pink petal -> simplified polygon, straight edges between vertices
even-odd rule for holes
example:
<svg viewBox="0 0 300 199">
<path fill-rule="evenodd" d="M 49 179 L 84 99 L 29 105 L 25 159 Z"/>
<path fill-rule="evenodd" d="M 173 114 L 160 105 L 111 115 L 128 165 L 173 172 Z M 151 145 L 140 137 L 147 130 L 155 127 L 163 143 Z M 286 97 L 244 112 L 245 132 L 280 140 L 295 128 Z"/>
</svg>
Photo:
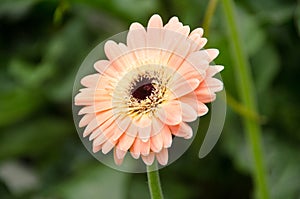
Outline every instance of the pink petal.
<svg viewBox="0 0 300 199">
<path fill-rule="evenodd" d="M 218 73 L 224 69 L 224 66 L 220 65 L 212 65 L 214 66 L 209 66 L 207 70 L 206 71 L 206 75 L 207 77 L 211 77 Z"/>
<path fill-rule="evenodd" d="M 208 108 L 204 103 L 200 102 L 198 102 L 197 114 L 198 116 L 202 116 L 208 113 L 209 109 Z"/>
<path fill-rule="evenodd" d="M 162 149 L 163 145 L 163 139 L 161 133 L 159 133 L 155 135 L 150 138 L 150 147 L 153 152 L 158 152 Z"/>
<path fill-rule="evenodd" d="M 204 32 L 202 28 L 198 28 L 194 29 L 191 33 L 190 36 L 197 35 L 201 37 L 202 37 Z"/>
<path fill-rule="evenodd" d="M 135 50 L 137 49 L 146 47 L 146 32 L 144 28 L 141 24 L 137 23 L 132 23 L 129 30 L 127 37 L 127 44 L 130 49 L 134 49 Z"/>
<path fill-rule="evenodd" d="M 179 82 L 178 81 L 176 85 L 175 82 L 172 82 L 173 85 L 170 86 L 173 97 L 171 97 L 171 99 L 178 98 L 189 93 L 194 91 L 198 86 L 200 82 L 198 79 L 188 79 L 187 81 L 183 80 Z"/>
<path fill-rule="evenodd" d="M 184 122 L 183 122 L 178 125 L 174 126 L 169 126 L 170 130 L 171 130 L 172 134 L 178 137 L 182 137 L 186 139 L 188 139 L 192 137 L 193 133 L 192 129 L 189 125 Z"/>
<path fill-rule="evenodd" d="M 182 111 L 182 120 L 186 122 L 191 122 L 196 120 L 197 118 L 197 114 L 196 110 L 189 105 L 185 103 L 181 103 Z"/>
<path fill-rule="evenodd" d="M 81 84 L 86 87 L 93 87 L 93 88 L 97 86 L 98 81 L 100 77 L 100 75 L 98 74 L 94 74 L 86 76 L 81 79 Z"/>
<path fill-rule="evenodd" d="M 191 53 L 187 58 L 187 61 L 197 70 L 201 73 L 207 69 L 209 65 L 208 64 L 210 58 L 206 50 L 202 50 Z"/>
<path fill-rule="evenodd" d="M 141 149 L 141 140 L 138 138 L 136 138 L 133 144 L 130 149 L 131 154 L 133 158 L 138 159 L 140 157 Z"/>
<path fill-rule="evenodd" d="M 89 114 L 87 114 L 82 117 L 79 123 L 79 127 L 83 127 L 87 125 L 96 117 L 95 114 L 91 113 Z"/>
<path fill-rule="evenodd" d="M 146 165 L 152 165 L 154 161 L 154 156 L 155 158 L 154 153 L 150 153 L 149 155 L 145 156 L 142 155 L 142 159 Z"/>
<path fill-rule="evenodd" d="M 160 108 L 157 113 L 160 120 L 165 123 L 169 125 L 174 125 L 179 124 L 182 120 L 182 113 L 181 106 L 180 102 L 176 100 L 172 100 Z"/>
<path fill-rule="evenodd" d="M 160 152 L 156 154 L 156 158 L 158 162 L 162 165 L 166 165 L 168 162 L 168 149 L 164 148 L 160 151 Z"/>
<path fill-rule="evenodd" d="M 172 135 L 170 130 L 168 126 L 164 126 L 164 128 L 161 133 L 163 141 L 163 146 L 164 148 L 168 148 L 171 147 L 172 141 Z"/>
<path fill-rule="evenodd" d="M 207 87 L 209 87 L 207 88 L 211 90 L 211 92 L 218 92 L 222 90 L 223 88 L 223 81 L 222 83 L 219 79 L 213 78 L 208 78 L 205 81 Z"/>
<path fill-rule="evenodd" d="M 99 126 L 99 122 L 98 122 L 97 118 L 94 118 L 87 126 L 84 131 L 83 133 L 83 137 L 86 137 L 88 135 L 95 129 Z"/>
<path fill-rule="evenodd" d="M 128 128 L 131 123 L 131 119 L 129 117 L 125 117 L 121 118 L 120 117 L 116 119 L 116 125 L 118 126 L 118 130 L 116 130 L 113 136 L 113 140 L 118 140 L 120 137 Z"/>
<path fill-rule="evenodd" d="M 158 48 L 161 46 L 162 36 L 162 31 L 163 23 L 161 18 L 159 15 L 155 14 L 150 19 L 148 23 L 147 30 L 146 38 L 147 42 L 146 41 L 147 47 L 154 48 Z"/>
<path fill-rule="evenodd" d="M 116 141 L 109 140 L 105 142 L 102 147 L 102 153 L 105 154 L 106 154 L 112 150 L 116 143 Z"/>
<path fill-rule="evenodd" d="M 103 145 L 98 145 L 94 146 L 94 144 L 92 148 L 93 153 L 96 153 L 101 150 L 102 146 Z"/>
<path fill-rule="evenodd" d="M 217 49 L 207 49 L 206 52 L 208 53 L 210 60 L 209 58 L 209 62 L 213 61 L 219 54 L 219 50 Z"/>
<path fill-rule="evenodd" d="M 140 141 L 140 152 L 142 155 L 147 156 L 150 152 L 150 140 L 146 141 L 148 142 L 144 142 Z"/>
<path fill-rule="evenodd" d="M 117 165 L 121 165 L 123 161 L 124 157 L 126 154 L 126 153 L 125 151 L 123 156 L 123 154 L 119 154 L 121 153 L 120 150 L 119 151 L 116 147 L 114 150 L 114 160 Z M 121 158 L 118 157 L 123 157 Z"/>
<path fill-rule="evenodd" d="M 121 56 L 126 53 L 126 48 L 121 47 L 115 42 L 111 40 L 108 40 L 105 44 L 104 46 L 104 50 L 106 55 L 108 59 L 112 61 L 119 58 Z"/>
</svg>

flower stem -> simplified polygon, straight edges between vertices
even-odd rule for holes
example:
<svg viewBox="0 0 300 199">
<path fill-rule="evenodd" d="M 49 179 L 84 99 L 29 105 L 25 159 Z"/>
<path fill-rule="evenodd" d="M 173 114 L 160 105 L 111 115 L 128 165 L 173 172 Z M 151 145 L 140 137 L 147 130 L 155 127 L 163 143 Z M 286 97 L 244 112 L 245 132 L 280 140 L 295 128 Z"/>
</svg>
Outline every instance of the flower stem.
<svg viewBox="0 0 300 199">
<path fill-rule="evenodd" d="M 148 184 L 151 197 L 151 199 L 163 199 L 163 196 L 160 181 L 158 168 L 157 170 L 157 164 L 155 161 L 151 166 L 147 166 L 147 170 Z"/>
<path fill-rule="evenodd" d="M 231 0 L 222 0 L 223 4 L 226 21 L 227 25 L 229 29 L 229 39 L 232 46 L 233 53 L 235 64 L 235 70 L 237 81 L 238 90 L 240 95 L 241 100 L 245 107 L 249 110 L 253 110 L 253 112 L 258 113 L 257 108 L 255 97 L 253 81 L 251 75 L 250 68 L 246 54 L 243 50 L 242 44 L 235 19 L 234 6 L 234 2 Z M 260 199 L 269 199 L 269 191 L 267 185 L 265 169 L 263 158 L 262 144 L 261 135 L 261 130 L 260 126 L 254 118 L 244 117 L 243 120 L 249 143 L 250 143 L 253 157 L 254 161 L 254 177 L 257 193 Z"/>
<path fill-rule="evenodd" d="M 203 27 L 205 31 L 205 35 L 207 36 L 209 32 L 209 29 L 213 15 L 215 11 L 218 1 L 219 0 L 209 0 L 208 4 L 204 17 L 203 23 Z"/>
</svg>

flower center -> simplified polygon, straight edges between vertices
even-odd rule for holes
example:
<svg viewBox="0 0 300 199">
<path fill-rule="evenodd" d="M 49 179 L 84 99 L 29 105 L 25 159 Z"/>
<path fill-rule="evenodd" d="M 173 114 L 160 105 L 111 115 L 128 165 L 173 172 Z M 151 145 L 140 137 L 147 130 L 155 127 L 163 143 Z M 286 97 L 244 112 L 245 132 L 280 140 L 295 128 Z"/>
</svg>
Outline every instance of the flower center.
<svg viewBox="0 0 300 199">
<path fill-rule="evenodd" d="M 153 85 L 151 84 L 153 83 L 148 83 L 146 84 L 145 84 L 133 89 L 132 96 L 137 99 L 139 100 L 143 100 L 150 96 L 154 90 L 155 89 Z"/>
</svg>

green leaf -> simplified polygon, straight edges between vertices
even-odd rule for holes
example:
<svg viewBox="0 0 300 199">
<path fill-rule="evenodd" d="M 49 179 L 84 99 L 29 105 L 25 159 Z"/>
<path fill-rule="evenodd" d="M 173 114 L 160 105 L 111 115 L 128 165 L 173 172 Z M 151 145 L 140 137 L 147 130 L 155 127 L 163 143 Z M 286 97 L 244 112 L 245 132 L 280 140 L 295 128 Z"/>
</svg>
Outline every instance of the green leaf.
<svg viewBox="0 0 300 199">
<path fill-rule="evenodd" d="M 9 18 L 16 19 L 20 18 L 26 14 L 30 9 L 38 0 L 13 0 L 15 1 L 7 0 L 1 0 L 0 3 L 0 17 L 3 16 L 9 16 Z"/>
<path fill-rule="evenodd" d="M 11 157 L 24 155 L 26 154 L 31 156 L 33 155 L 42 154 L 46 150 L 52 149 L 51 147 L 55 146 L 69 133 L 74 131 L 72 124 L 60 119 L 56 118 L 43 118 L 32 121 L 29 123 L 25 123 L 4 131 L 1 136 L 0 143 L 0 160 Z"/>
<path fill-rule="evenodd" d="M 0 94 L 0 127 L 11 124 L 15 123 L 20 120 L 26 117 L 27 117 L 32 113 L 39 107 L 40 107 L 42 103 L 42 99 L 39 95 L 39 92 L 30 92 L 29 90 L 21 89 L 16 89 L 14 90 L 5 92 Z"/>
<path fill-rule="evenodd" d="M 122 199 L 126 198 L 127 188 L 126 184 L 129 174 L 127 174 L 113 170 L 100 164 L 97 164 L 94 166 L 83 169 L 79 174 L 65 182 L 59 185 L 55 191 L 61 198 L 68 199 L 80 199 L 85 198 L 92 199 L 105 198 Z"/>
</svg>

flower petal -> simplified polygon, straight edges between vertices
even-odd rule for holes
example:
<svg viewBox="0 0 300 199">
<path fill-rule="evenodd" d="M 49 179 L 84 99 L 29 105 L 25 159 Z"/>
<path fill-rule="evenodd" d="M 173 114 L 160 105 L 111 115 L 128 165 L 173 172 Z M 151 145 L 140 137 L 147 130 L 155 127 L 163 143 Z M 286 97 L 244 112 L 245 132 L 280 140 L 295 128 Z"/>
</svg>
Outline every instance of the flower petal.
<svg viewBox="0 0 300 199">
<path fill-rule="evenodd" d="M 179 124 L 182 120 L 182 113 L 181 106 L 180 102 L 176 100 L 172 100 L 160 108 L 157 113 L 160 120 L 165 123 L 169 125 L 174 125 Z"/>
<path fill-rule="evenodd" d="M 182 137 L 186 139 L 188 139 L 192 137 L 193 133 L 192 129 L 189 125 L 184 122 L 183 122 L 178 125 L 174 126 L 169 126 L 172 133 L 174 135 L 178 137 Z"/>
<path fill-rule="evenodd" d="M 161 133 L 159 133 L 155 135 L 150 138 L 150 148 L 153 152 L 157 152 L 161 151 L 161 150 L 163 146 L 163 139 Z"/>
<path fill-rule="evenodd" d="M 189 79 L 185 81 L 184 80 L 176 83 L 178 84 L 175 84 L 175 82 L 171 82 L 174 84 L 170 86 L 170 87 L 172 94 L 171 99 L 178 98 L 189 93 L 194 91 L 198 86 L 200 82 L 198 79 Z"/>
<path fill-rule="evenodd" d="M 162 165 L 166 165 L 168 162 L 168 149 L 165 148 L 163 149 L 158 153 L 156 154 L 156 158 L 158 162 Z"/>
<path fill-rule="evenodd" d="M 191 122 L 196 120 L 197 118 L 197 114 L 196 110 L 189 105 L 185 103 L 182 102 L 181 104 L 182 110 L 182 120 L 186 122 Z"/>
<path fill-rule="evenodd" d="M 154 160 L 154 156 L 155 158 L 154 153 L 150 153 L 150 154 L 146 156 L 142 155 L 142 157 L 141 155 L 142 159 L 147 166 L 148 164 L 148 166 L 153 164 Z"/>
</svg>

